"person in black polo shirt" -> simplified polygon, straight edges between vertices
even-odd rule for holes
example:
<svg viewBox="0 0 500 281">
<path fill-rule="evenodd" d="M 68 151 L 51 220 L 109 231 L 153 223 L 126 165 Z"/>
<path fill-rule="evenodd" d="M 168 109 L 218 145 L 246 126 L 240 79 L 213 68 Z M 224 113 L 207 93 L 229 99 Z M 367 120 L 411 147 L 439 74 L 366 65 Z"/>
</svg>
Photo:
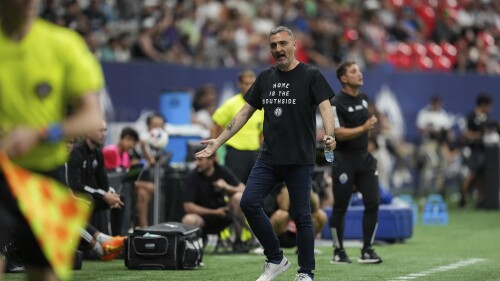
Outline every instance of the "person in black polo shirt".
<svg viewBox="0 0 500 281">
<path fill-rule="evenodd" d="M 334 97 L 331 101 L 336 116 L 335 121 L 337 147 L 335 153 L 335 161 L 332 175 L 334 200 L 333 213 L 330 219 L 334 247 L 334 251 L 332 263 L 351 263 L 343 247 L 345 216 L 354 187 L 362 194 L 365 208 L 363 218 L 363 247 L 358 263 L 379 263 L 383 260 L 371 249 L 378 222 L 379 192 L 377 164 L 376 160 L 368 151 L 368 134 L 377 122 L 377 118 L 368 113 L 368 98 L 366 94 L 360 93 L 359 89 L 363 86 L 363 76 L 356 62 L 348 61 L 340 64 L 337 70 L 337 77 L 342 85 L 342 92 Z"/>
</svg>

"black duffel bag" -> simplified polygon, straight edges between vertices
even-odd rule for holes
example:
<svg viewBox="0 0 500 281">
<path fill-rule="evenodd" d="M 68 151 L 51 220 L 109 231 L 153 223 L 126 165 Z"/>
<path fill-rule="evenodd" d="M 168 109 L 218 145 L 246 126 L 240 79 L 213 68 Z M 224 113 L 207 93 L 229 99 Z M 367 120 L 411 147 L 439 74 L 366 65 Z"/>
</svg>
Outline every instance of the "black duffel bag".
<svg viewBox="0 0 500 281">
<path fill-rule="evenodd" d="M 133 233 L 129 235 L 125 244 L 124 256 L 125 266 L 129 269 L 192 269 L 200 266 L 203 254 L 203 244 L 199 228 L 197 227 L 175 222 L 166 222 L 140 229 L 136 229 Z"/>
</svg>

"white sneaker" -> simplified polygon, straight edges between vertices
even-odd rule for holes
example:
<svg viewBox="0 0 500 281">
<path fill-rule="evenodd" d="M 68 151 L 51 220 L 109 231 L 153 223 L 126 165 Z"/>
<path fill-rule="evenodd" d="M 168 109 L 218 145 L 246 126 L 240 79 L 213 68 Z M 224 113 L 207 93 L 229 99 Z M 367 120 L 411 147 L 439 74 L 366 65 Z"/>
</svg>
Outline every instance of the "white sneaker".
<svg viewBox="0 0 500 281">
<path fill-rule="evenodd" d="M 291 263 L 285 258 L 287 257 L 283 257 L 282 262 L 281 260 L 280 264 L 275 264 L 267 262 L 264 264 L 263 271 L 259 278 L 258 277 L 257 281 L 270 281 L 274 279 L 279 275 L 288 269 L 291 265 Z"/>
<path fill-rule="evenodd" d="M 313 280 L 308 274 L 304 273 L 300 273 L 296 275 L 295 281 L 313 281 Z"/>
</svg>

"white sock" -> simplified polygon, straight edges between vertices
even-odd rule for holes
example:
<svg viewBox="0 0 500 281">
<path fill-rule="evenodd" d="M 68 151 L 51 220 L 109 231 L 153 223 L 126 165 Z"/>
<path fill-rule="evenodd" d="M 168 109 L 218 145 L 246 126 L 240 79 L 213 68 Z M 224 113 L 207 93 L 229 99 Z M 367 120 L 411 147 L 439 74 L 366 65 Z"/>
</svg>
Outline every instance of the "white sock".
<svg viewBox="0 0 500 281">
<path fill-rule="evenodd" d="M 98 255 L 101 256 L 104 254 L 103 249 L 100 243 L 96 242 L 93 247 L 92 250 L 94 252 Z"/>
<path fill-rule="evenodd" d="M 96 239 L 99 243 L 103 243 L 111 239 L 112 237 L 108 235 L 104 234 L 100 232 L 96 235 L 95 239 L 96 237 Z"/>
</svg>

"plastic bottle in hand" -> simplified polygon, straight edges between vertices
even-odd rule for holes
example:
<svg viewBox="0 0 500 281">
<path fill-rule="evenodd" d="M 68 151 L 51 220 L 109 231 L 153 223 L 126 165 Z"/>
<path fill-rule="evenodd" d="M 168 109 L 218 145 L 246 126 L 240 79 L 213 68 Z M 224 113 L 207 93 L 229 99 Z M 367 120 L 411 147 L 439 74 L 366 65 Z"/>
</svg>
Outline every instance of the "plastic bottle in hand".
<svg viewBox="0 0 500 281">
<path fill-rule="evenodd" d="M 325 145 L 324 152 L 324 154 L 326 161 L 331 163 L 332 162 L 334 161 L 334 154 L 333 150 L 329 150 Z"/>
</svg>

